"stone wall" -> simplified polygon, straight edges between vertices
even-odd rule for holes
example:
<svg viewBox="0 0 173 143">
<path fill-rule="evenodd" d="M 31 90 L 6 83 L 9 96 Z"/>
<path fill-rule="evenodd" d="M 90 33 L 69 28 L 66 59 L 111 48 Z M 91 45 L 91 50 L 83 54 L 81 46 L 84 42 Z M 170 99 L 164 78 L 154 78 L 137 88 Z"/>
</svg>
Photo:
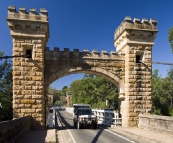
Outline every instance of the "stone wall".
<svg viewBox="0 0 173 143">
<path fill-rule="evenodd" d="M 173 117 L 167 116 L 151 115 L 147 115 L 139 114 L 139 120 L 138 127 L 147 128 L 157 130 L 165 131 L 169 132 L 173 132 Z"/>
<path fill-rule="evenodd" d="M 27 117 L 23 117 L 16 119 L 12 119 L 14 120 L 8 121 L 0 122 L 0 143 L 13 142 L 13 141 L 15 142 L 21 137 L 22 137 L 25 132 L 29 131 L 31 127 L 30 126 L 30 121 L 31 117 L 29 116 L 25 116 Z"/>
</svg>

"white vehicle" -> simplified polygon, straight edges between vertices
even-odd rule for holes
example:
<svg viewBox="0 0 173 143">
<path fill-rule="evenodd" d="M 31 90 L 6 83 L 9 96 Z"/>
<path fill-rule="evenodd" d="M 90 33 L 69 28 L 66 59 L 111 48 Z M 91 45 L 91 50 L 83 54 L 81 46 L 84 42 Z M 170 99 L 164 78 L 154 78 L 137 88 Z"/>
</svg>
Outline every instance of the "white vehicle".
<svg viewBox="0 0 173 143">
<path fill-rule="evenodd" d="M 47 121 L 47 128 L 54 128 L 55 126 L 55 112 L 54 108 L 50 108 L 49 111 Z"/>
<path fill-rule="evenodd" d="M 81 129 L 83 127 L 88 127 L 88 126 L 94 129 L 98 128 L 97 127 L 97 117 L 94 115 L 92 115 L 92 111 L 89 104 L 73 104 L 74 110 L 73 119 L 73 123 L 75 127 L 76 125 L 78 129 Z"/>
</svg>

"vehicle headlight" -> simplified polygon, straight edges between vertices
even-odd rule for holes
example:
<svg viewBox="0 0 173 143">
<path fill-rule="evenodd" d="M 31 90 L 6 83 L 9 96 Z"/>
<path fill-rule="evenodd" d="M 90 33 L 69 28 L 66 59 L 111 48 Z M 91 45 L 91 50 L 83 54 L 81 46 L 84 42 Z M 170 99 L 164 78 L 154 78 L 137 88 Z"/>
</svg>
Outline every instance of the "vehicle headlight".
<svg viewBox="0 0 173 143">
<path fill-rule="evenodd" d="M 84 120 L 82 119 L 84 118 L 79 118 L 80 121 Z"/>
</svg>

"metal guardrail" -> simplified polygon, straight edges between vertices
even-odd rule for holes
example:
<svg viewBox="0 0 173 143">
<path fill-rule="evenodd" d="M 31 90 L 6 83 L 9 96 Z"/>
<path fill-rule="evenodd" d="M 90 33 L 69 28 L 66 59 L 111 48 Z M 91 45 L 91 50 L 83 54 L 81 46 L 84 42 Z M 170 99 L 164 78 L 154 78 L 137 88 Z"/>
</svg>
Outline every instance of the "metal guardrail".
<svg viewBox="0 0 173 143">
<path fill-rule="evenodd" d="M 119 113 L 117 111 L 109 110 L 93 109 L 92 110 L 93 113 L 96 117 L 97 115 L 98 121 L 99 121 L 103 124 L 117 126 L 121 126 L 122 124 L 122 118 L 119 118 Z M 71 114 L 73 114 L 73 108 L 71 107 L 66 107 L 66 111 L 70 113 Z"/>
</svg>

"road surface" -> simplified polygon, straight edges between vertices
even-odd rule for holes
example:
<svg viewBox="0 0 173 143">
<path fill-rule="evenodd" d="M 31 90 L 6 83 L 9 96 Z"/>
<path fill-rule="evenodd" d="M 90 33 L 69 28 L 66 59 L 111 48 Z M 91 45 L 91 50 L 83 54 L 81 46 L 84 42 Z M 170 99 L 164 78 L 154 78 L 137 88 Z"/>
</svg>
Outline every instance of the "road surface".
<svg viewBox="0 0 173 143">
<path fill-rule="evenodd" d="M 73 126 L 73 115 L 63 110 L 61 110 L 60 112 L 59 110 L 58 118 L 56 118 L 61 120 L 59 121 L 58 122 L 58 138 L 60 143 L 134 143 L 137 141 L 134 141 L 124 135 L 121 135 L 115 132 L 108 129 L 107 126 L 100 124 L 98 124 L 97 129 L 86 129 L 88 128 L 82 129 L 75 129 L 77 128 Z"/>
</svg>

